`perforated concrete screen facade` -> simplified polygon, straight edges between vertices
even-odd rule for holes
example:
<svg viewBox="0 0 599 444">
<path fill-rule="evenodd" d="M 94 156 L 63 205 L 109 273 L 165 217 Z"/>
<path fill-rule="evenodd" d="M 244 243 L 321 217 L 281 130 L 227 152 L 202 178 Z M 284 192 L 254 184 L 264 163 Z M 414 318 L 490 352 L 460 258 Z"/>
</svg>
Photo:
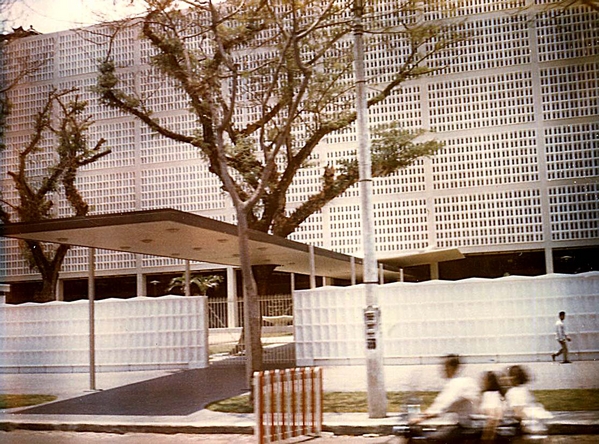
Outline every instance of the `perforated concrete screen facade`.
<svg viewBox="0 0 599 444">
<path fill-rule="evenodd" d="M 377 252 L 386 256 L 431 248 L 458 248 L 467 255 L 539 252 L 545 256 L 544 271 L 553 271 L 554 252 L 599 246 L 599 14 L 581 6 L 557 12 L 538 2 L 504 2 L 480 0 L 463 3 L 452 15 L 465 20 L 461 26 L 474 37 L 430 59 L 429 66 L 440 70 L 436 74 L 405 82 L 391 97 L 368 111 L 371 125 L 397 121 L 406 129 L 428 129 L 446 145 L 434 158 L 420 160 L 398 174 L 374 180 L 375 241 Z M 50 88 L 80 88 L 79 95 L 89 102 L 88 110 L 96 122 L 88 134 L 91 141 L 106 137 L 113 154 L 80 171 L 77 183 L 95 214 L 114 213 L 172 207 L 235 224 L 231 203 L 195 148 L 158 137 L 133 118 L 103 107 L 89 87 L 95 85 L 98 61 L 104 57 L 110 42 L 99 34 L 69 31 L 18 39 L 8 46 L 5 56 L 14 60 L 24 56 L 48 60 L 41 69 L 9 94 L 14 108 L 8 120 L 7 149 L 1 153 L 0 174 L 4 199 L 13 203 L 17 196 L 6 173 L 16 167 L 18 149 L 28 140 L 33 116 Z M 111 51 L 122 71 L 125 88 L 136 89 L 161 118 L 178 130 L 192 135 L 195 123 L 180 92 L 146 65 L 152 50 L 138 39 L 135 29 L 128 29 L 112 42 Z M 361 230 L 358 188 L 353 187 L 309 219 L 289 238 L 347 254 L 361 256 Z M 324 168 L 356 154 L 356 129 L 352 127 L 329 136 L 312 154 L 309 166 L 300 172 L 289 192 L 288 203 L 297 205 L 317 188 Z M 181 270 L 183 261 L 104 251 L 97 255 L 97 272 L 112 275 Z M 17 241 L 2 239 L 0 243 L 0 279 L 6 282 L 33 280 L 36 276 L 22 260 Z M 373 36 L 366 57 L 366 75 L 386 82 L 385 69 L 405 53 L 405 42 L 397 41 L 393 52 L 385 52 Z M 87 268 L 87 254 L 76 247 L 67 255 L 64 277 L 83 277 Z M 42 177 L 50 160 L 41 153 L 29 164 L 30 172 Z M 56 217 L 69 217 L 68 206 L 57 197 Z M 393 11 L 394 2 L 381 0 L 374 5 L 382 11 Z M 441 18 L 432 7 L 424 12 L 424 20 Z M 390 14 L 388 26 L 400 25 Z"/>
</svg>

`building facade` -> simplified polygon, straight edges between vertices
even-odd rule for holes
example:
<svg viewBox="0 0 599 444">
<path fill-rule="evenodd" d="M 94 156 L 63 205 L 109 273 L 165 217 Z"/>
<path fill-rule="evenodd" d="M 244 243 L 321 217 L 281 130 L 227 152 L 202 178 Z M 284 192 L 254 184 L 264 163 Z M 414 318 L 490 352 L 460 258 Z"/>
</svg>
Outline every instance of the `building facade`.
<svg viewBox="0 0 599 444">
<path fill-rule="evenodd" d="M 406 82 L 386 100 L 368 111 L 371 124 L 399 121 L 405 129 L 428 129 L 445 147 L 435 155 L 389 177 L 374 179 L 375 242 L 377 253 L 385 257 L 436 248 L 458 248 L 467 258 L 439 264 L 439 278 L 495 277 L 514 274 L 574 273 L 599 269 L 599 13 L 581 5 L 559 10 L 541 2 L 501 2 L 478 0 L 464 3 L 457 11 L 472 36 L 453 51 L 439 54 L 428 63 L 439 72 Z M 77 184 L 95 214 L 162 208 L 175 208 L 234 223 L 234 210 L 220 183 L 194 148 L 156 136 L 138 120 L 102 106 L 90 88 L 96 84 L 98 60 L 104 58 L 109 42 L 98 33 L 67 31 L 16 39 L 7 48 L 4 57 L 46 59 L 42 67 L 9 93 L 12 104 L 0 169 L 3 196 L 9 203 L 17 198 L 7 173 L 15 168 L 18 150 L 30 137 L 32 118 L 50 88 L 79 88 L 79 95 L 89 102 L 88 111 L 95 121 L 88 136 L 92 142 L 104 136 L 113 153 L 79 172 Z M 177 129 L 193 128 L 194 122 L 181 95 L 150 72 L 147 62 L 150 49 L 131 28 L 111 43 L 114 56 L 131 87 L 153 92 L 149 104 Z M 361 256 L 360 203 L 357 187 L 353 187 L 306 221 L 290 239 L 356 256 Z M 182 275 L 184 261 L 101 250 L 97 256 L 98 278 L 106 278 L 106 295 L 119 287 L 132 294 L 164 292 L 165 274 Z M 319 181 L 324 167 L 354 154 L 357 139 L 353 128 L 329 137 L 317 147 L 315 159 L 296 179 L 287 200 L 299 203 Z M 40 279 L 27 265 L 15 240 L 0 239 L 0 280 L 17 287 Z M 74 247 L 64 263 L 62 294 L 76 293 L 87 272 L 87 251 Z M 366 72 L 369 77 L 394 60 L 374 45 L 366 53 Z M 192 270 L 228 274 L 228 292 L 234 288 L 234 270 L 194 262 Z M 414 267 L 405 274 L 416 281 L 430 278 L 428 268 Z M 43 154 L 30 164 L 30 171 L 43 176 L 47 160 Z M 56 217 L 70 216 L 68 206 L 57 197 Z M 426 12 L 425 18 L 436 19 L 434 12 Z"/>
</svg>

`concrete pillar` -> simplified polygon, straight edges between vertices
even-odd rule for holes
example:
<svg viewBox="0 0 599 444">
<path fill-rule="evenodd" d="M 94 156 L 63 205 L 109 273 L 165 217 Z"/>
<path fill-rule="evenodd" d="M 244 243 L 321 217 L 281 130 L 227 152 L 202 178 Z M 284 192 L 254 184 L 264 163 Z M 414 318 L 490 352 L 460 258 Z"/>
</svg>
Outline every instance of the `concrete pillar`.
<svg viewBox="0 0 599 444">
<path fill-rule="evenodd" d="M 227 267 L 226 270 L 227 292 L 227 328 L 234 328 L 240 326 L 239 320 L 239 316 L 237 300 L 237 288 L 236 269 L 232 267 Z"/>
<path fill-rule="evenodd" d="M 201 344 L 202 356 L 199 356 L 198 359 L 200 363 L 205 363 L 209 366 L 209 319 L 208 296 L 198 296 L 201 300 L 202 306 L 202 310 L 204 314 L 202 325 L 203 329 L 202 336 L 203 340 Z M 191 367 L 194 367 L 193 362 Z"/>
<path fill-rule="evenodd" d="M 553 256 L 552 248 L 550 247 L 546 247 L 544 252 L 545 254 L 545 260 L 546 274 L 550 274 L 554 273 Z"/>
<path fill-rule="evenodd" d="M 147 287 L 145 277 L 143 273 L 143 262 L 142 257 L 139 253 L 135 255 L 136 265 L 136 295 L 142 297 L 147 296 Z"/>
<path fill-rule="evenodd" d="M 8 294 L 10 291 L 10 284 L 0 284 L 0 305 L 5 304 L 6 302 L 6 298 Z"/>
<path fill-rule="evenodd" d="M 435 262 L 430 264 L 430 272 L 431 280 L 438 280 L 439 278 L 439 267 L 437 262 Z"/>
<path fill-rule="evenodd" d="M 310 271 L 310 288 L 312 289 L 316 288 L 316 273 L 315 264 L 314 247 L 313 245 L 309 245 L 309 249 Z"/>
<path fill-rule="evenodd" d="M 64 301 L 64 280 L 59 278 L 57 281 L 56 296 L 56 300 L 59 301 Z"/>
<path fill-rule="evenodd" d="M 191 278 L 190 261 L 189 260 L 185 260 L 185 278 L 184 291 L 185 296 L 190 296 L 191 294 L 191 288 L 190 284 Z"/>
</svg>

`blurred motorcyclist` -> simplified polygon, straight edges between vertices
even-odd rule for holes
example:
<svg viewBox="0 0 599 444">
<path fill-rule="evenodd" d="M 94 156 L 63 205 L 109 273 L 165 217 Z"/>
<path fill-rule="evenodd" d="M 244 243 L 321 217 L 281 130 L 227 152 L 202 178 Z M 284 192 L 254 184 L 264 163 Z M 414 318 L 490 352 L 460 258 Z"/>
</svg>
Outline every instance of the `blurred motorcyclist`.
<svg viewBox="0 0 599 444">
<path fill-rule="evenodd" d="M 480 399 L 480 389 L 473 378 L 458 375 L 460 368 L 460 360 L 458 356 L 453 354 L 445 357 L 443 367 L 443 372 L 448 381 L 431 406 L 422 414 L 410 420 L 410 425 L 415 425 L 432 418 L 442 418 L 447 425 L 440 426 L 431 438 L 444 442 L 451 442 L 460 441 L 464 431 L 472 428 L 472 415 L 477 412 Z"/>
</svg>

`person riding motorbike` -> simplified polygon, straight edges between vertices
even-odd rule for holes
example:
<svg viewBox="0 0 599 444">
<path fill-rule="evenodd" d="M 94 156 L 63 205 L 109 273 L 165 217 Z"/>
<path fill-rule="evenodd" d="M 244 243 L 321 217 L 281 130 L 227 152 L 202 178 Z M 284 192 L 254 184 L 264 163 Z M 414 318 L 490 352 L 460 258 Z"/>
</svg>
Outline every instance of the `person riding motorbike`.
<svg viewBox="0 0 599 444">
<path fill-rule="evenodd" d="M 414 426 L 433 418 L 442 418 L 444 423 L 431 435 L 429 439 L 445 442 L 460 442 L 465 432 L 472 430 L 473 415 L 477 412 L 480 399 L 480 390 L 473 378 L 458 375 L 460 368 L 460 360 L 458 356 L 453 354 L 445 357 L 443 367 L 444 376 L 449 379 L 432 404 L 424 413 L 410 420 L 409 425 Z"/>
</svg>

